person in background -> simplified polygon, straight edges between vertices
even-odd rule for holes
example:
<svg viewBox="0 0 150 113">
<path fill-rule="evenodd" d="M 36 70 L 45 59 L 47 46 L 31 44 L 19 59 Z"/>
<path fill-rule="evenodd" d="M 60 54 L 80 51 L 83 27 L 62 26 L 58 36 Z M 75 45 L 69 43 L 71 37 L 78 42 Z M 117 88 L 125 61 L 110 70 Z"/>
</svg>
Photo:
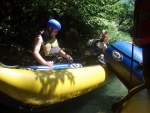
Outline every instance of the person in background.
<svg viewBox="0 0 150 113">
<path fill-rule="evenodd" d="M 61 30 L 61 25 L 57 20 L 53 19 L 49 19 L 47 22 L 47 23 L 44 29 L 37 34 L 35 38 L 33 51 L 33 55 L 36 60 L 39 63 L 37 64 L 46 65 L 50 67 L 54 67 L 53 66 L 55 62 L 55 56 L 58 55 L 66 59 L 68 62 L 72 62 L 73 60 L 73 59 L 70 55 L 65 53 L 59 46 L 58 42 L 55 36 L 57 35 L 59 30 Z"/>
<path fill-rule="evenodd" d="M 104 54 L 103 54 L 107 48 L 107 44 L 109 40 L 109 36 L 107 31 L 106 30 L 102 30 L 102 32 L 101 32 L 99 37 L 100 41 L 96 44 L 98 48 L 100 48 L 102 52 L 101 52 L 99 56 L 100 56 L 102 60 L 104 58 Z"/>
<path fill-rule="evenodd" d="M 107 48 L 107 43 L 109 40 L 109 36 L 107 31 L 106 30 L 102 30 L 99 35 L 98 38 L 94 39 L 89 39 L 87 43 L 87 48 L 86 46 L 85 54 L 87 57 L 86 61 L 91 63 L 92 64 L 94 63 L 93 58 L 94 60 L 98 58 L 104 63 L 103 60 L 104 62 L 104 53 Z"/>
</svg>

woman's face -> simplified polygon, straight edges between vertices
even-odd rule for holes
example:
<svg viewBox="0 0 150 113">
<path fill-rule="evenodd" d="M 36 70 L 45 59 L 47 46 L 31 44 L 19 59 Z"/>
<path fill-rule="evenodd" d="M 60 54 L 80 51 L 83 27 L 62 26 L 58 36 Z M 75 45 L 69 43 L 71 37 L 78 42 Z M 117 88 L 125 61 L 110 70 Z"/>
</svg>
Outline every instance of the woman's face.
<svg viewBox="0 0 150 113">
<path fill-rule="evenodd" d="M 58 30 L 56 30 L 54 29 L 51 34 L 52 37 L 57 35 L 58 34 Z"/>
<path fill-rule="evenodd" d="M 53 29 L 53 30 L 52 29 L 50 26 L 48 33 L 49 32 L 49 36 L 50 34 L 52 38 L 53 37 L 57 35 L 58 34 L 58 30 Z M 51 30 L 53 31 L 51 32 L 50 33 Z"/>
<path fill-rule="evenodd" d="M 107 35 L 106 35 L 104 41 L 106 44 L 109 40 L 109 36 Z"/>
</svg>

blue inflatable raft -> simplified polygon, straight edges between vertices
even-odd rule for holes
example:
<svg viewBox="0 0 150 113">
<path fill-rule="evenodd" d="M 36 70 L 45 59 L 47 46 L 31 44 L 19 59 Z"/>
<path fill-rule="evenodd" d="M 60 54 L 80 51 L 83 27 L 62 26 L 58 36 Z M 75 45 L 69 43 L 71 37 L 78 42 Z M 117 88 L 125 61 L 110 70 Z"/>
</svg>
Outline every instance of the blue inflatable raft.
<svg viewBox="0 0 150 113">
<path fill-rule="evenodd" d="M 118 77 L 125 85 L 128 89 L 132 88 L 138 85 L 143 83 L 143 81 L 142 74 L 143 76 L 142 67 L 142 49 L 138 47 L 127 41 L 119 41 L 114 43 L 113 43 L 109 46 L 108 47 L 105 52 L 104 57 L 105 55 L 105 61 L 107 64 L 115 73 Z"/>
</svg>

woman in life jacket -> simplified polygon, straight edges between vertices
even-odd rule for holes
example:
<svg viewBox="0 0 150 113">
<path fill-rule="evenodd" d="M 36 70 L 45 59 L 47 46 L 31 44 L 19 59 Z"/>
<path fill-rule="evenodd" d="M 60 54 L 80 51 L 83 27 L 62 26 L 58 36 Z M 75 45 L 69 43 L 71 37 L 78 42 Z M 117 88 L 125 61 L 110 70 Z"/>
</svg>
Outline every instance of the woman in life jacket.
<svg viewBox="0 0 150 113">
<path fill-rule="evenodd" d="M 99 33 L 101 34 L 97 37 L 99 38 L 93 39 L 89 39 L 87 43 L 87 46 L 85 52 L 86 57 L 87 55 L 86 61 L 91 63 L 93 64 L 95 59 L 97 59 L 97 58 L 101 60 L 102 61 L 104 61 L 104 54 L 103 54 L 107 48 L 107 43 L 109 40 L 109 36 L 107 31 L 105 30 L 103 30 Z"/>
<path fill-rule="evenodd" d="M 46 25 L 46 26 L 43 31 L 41 31 L 37 34 L 35 38 L 33 51 L 33 55 L 37 62 L 42 65 L 46 65 L 50 67 L 53 67 L 54 61 L 54 57 L 52 57 L 52 55 L 55 56 L 57 54 L 62 57 L 64 57 L 67 61 L 72 62 L 73 60 L 73 58 L 69 55 L 64 52 L 59 46 L 58 42 L 55 36 L 57 35 L 59 30 L 61 30 L 61 25 L 58 21 L 54 19 L 49 19 Z"/>
</svg>

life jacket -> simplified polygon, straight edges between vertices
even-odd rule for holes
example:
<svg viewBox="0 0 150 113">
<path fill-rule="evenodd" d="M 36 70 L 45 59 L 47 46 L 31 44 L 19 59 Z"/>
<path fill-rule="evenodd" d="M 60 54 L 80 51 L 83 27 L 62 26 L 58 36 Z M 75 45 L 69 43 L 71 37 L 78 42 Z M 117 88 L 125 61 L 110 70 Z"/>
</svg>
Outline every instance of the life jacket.
<svg viewBox="0 0 150 113">
<path fill-rule="evenodd" d="M 136 0 L 135 2 L 134 17 L 134 34 L 133 39 L 134 43 L 138 46 L 147 45 L 145 44 L 150 44 L 150 0 Z"/>
<path fill-rule="evenodd" d="M 85 50 L 85 55 L 100 55 L 98 54 L 103 53 L 103 48 L 99 47 L 98 44 L 98 43 L 102 44 L 100 43 L 104 43 L 99 40 L 101 39 L 89 39 L 87 43 L 86 52 Z"/>
<path fill-rule="evenodd" d="M 42 55 L 43 56 L 52 56 L 50 55 L 58 54 L 60 49 L 58 43 L 58 42 L 56 38 L 56 37 L 51 38 L 51 39 L 48 37 L 44 36 L 44 34 L 41 34 L 42 37 L 44 42 L 42 45 L 42 50 L 41 48 L 40 52 Z"/>
</svg>

